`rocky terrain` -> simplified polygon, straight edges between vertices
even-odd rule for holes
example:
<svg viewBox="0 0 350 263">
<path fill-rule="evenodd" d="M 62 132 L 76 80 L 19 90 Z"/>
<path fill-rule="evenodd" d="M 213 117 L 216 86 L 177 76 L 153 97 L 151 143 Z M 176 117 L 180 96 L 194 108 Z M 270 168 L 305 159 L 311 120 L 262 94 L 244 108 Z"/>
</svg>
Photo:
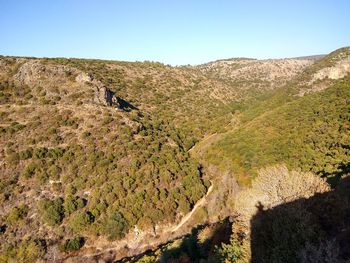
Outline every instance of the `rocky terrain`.
<svg viewBox="0 0 350 263">
<path fill-rule="evenodd" d="M 314 63 L 315 59 L 311 58 L 289 59 L 273 59 L 267 60 L 245 59 L 240 59 L 220 60 L 218 61 L 212 62 L 199 66 L 199 69 L 209 76 L 231 82 L 234 85 L 239 89 L 248 90 L 248 89 L 261 90 L 269 90 L 285 84 L 301 72 L 307 67 Z"/>
</svg>

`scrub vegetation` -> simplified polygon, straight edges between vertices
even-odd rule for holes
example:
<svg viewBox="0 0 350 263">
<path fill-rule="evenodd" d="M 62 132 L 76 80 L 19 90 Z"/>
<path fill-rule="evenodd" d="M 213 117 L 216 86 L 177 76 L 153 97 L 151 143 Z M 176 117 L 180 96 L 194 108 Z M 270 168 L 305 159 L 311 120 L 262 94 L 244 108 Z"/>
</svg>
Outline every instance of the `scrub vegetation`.
<svg viewBox="0 0 350 263">
<path fill-rule="evenodd" d="M 278 243 L 271 232 L 244 240 L 237 238 L 239 225 L 233 221 L 233 232 L 227 217 L 241 212 L 236 204 L 246 199 L 236 200 L 236 189 L 254 195 L 263 168 L 284 164 L 283 168 L 267 175 L 275 178 L 294 170 L 281 180 L 290 180 L 293 175 L 300 180 L 315 176 L 335 189 L 350 172 L 350 77 L 343 64 L 349 57 L 349 48 L 342 48 L 322 58 L 314 58 L 258 61 L 247 59 L 221 60 L 198 66 L 174 67 L 155 62 L 125 62 L 60 58 L 48 59 L 0 57 L 0 262 L 34 262 L 39 259 L 49 261 L 55 258 L 77 257 L 94 253 L 103 258 L 96 250 L 97 246 L 112 247 L 124 240 L 131 246 L 139 238 L 132 235 L 164 235 L 172 229 L 194 208 L 193 214 L 185 228 L 196 227 L 192 233 L 138 258 L 142 262 L 152 262 L 162 259 L 168 262 L 226 262 L 243 262 L 252 258 L 252 250 L 246 245 L 257 240 L 266 243 L 271 239 Z M 307 256 L 306 245 L 316 254 L 318 243 L 308 243 L 315 233 L 304 233 L 305 237 L 300 245 L 293 248 L 286 257 Z M 225 239 L 212 239 L 218 231 L 225 234 Z M 280 259 L 276 253 L 266 248 L 272 258 Z M 302 213 L 296 218 L 304 224 Z M 267 224 L 272 213 L 262 220 Z M 319 242 L 328 242 L 328 234 Z M 323 226 L 315 226 L 322 231 L 327 232 Z M 285 244 L 280 244 L 282 252 L 286 249 Z M 290 189 L 297 187 L 296 183 L 289 185 Z M 346 209 L 340 209 L 341 213 L 347 213 Z M 342 195 L 337 192 L 335 199 Z M 301 231 L 296 225 L 294 230 Z"/>
</svg>

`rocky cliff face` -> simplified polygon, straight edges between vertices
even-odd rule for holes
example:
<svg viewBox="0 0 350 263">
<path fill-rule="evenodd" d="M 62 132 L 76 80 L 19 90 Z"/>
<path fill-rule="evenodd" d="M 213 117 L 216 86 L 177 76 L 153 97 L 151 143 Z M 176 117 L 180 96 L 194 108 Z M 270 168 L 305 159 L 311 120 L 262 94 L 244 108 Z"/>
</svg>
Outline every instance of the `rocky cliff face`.
<svg viewBox="0 0 350 263">
<path fill-rule="evenodd" d="M 346 76 L 350 71 L 350 57 L 348 57 L 344 59 L 337 62 L 335 66 L 325 68 L 318 71 L 314 76 L 312 80 L 312 82 L 314 82 L 318 80 L 322 80 L 326 78 L 333 79 L 333 80 L 342 78 Z"/>
<path fill-rule="evenodd" d="M 18 62 L 24 62 L 20 67 L 17 72 L 14 76 L 14 81 L 21 85 L 25 84 L 26 85 L 34 85 L 32 84 L 41 85 L 45 85 L 62 82 L 65 78 L 69 77 L 78 73 L 78 70 L 64 66 L 60 65 L 48 65 L 44 64 L 38 60 L 32 60 L 26 61 L 20 58 Z"/>
<path fill-rule="evenodd" d="M 119 108 L 120 108 L 120 106 L 118 102 L 118 99 L 113 91 L 103 85 L 103 83 L 94 78 L 91 74 L 88 74 L 83 72 L 79 74 L 78 74 L 75 79 L 78 83 L 85 84 L 89 85 L 89 86 L 93 87 L 94 93 L 93 101 L 98 104 L 104 105 L 107 106 L 113 106 Z"/>
<path fill-rule="evenodd" d="M 339 79 L 345 78 L 350 72 L 350 48 L 343 48 L 331 53 L 328 57 L 319 61 L 321 63 L 315 63 L 314 68 L 311 68 L 311 72 L 303 72 L 306 74 L 306 81 L 302 81 L 300 84 L 300 90 L 299 95 L 303 96 L 305 94 L 314 92 L 318 92 L 326 89 L 335 81 Z"/>
<path fill-rule="evenodd" d="M 57 90 L 63 96 L 71 95 L 77 92 L 85 92 L 88 94 L 93 93 L 93 97 L 88 100 L 99 105 L 119 107 L 118 100 L 114 93 L 101 82 L 92 75 L 71 67 L 61 65 L 47 64 L 43 64 L 42 61 L 36 60 L 28 60 L 20 58 L 18 62 L 23 63 L 19 68 L 17 72 L 13 77 L 13 81 L 18 85 L 27 85 L 33 88 L 38 87 L 43 87 L 49 94 L 52 89 Z"/>
</svg>

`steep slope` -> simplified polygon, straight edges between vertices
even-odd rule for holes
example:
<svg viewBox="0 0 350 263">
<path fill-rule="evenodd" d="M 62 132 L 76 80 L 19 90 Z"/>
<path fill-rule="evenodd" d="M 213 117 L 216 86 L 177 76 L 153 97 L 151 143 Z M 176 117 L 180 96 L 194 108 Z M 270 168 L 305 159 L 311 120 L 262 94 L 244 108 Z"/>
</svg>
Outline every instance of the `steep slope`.
<svg viewBox="0 0 350 263">
<path fill-rule="evenodd" d="M 259 167 L 281 162 L 333 178 L 346 172 L 348 168 L 348 134 L 349 77 L 344 75 L 347 71 L 346 57 L 342 50 L 316 61 L 312 58 L 258 61 L 237 59 L 211 63 L 195 67 L 172 67 L 152 62 L 137 63 L 78 59 L 45 59 L 0 57 L 0 228 L 1 260 L 34 261 L 39 258 L 49 261 L 57 259 L 81 260 L 106 257 L 111 260 L 140 253 L 149 248 L 147 242 L 158 245 L 185 233 L 198 224 L 222 219 L 232 210 L 232 197 L 237 189 L 236 177 L 250 178 Z M 322 78 L 328 74 L 333 75 L 334 69 L 323 70 L 327 67 L 342 67 L 339 79 Z M 327 89 L 318 93 L 313 93 L 315 85 L 326 85 Z M 171 235 L 167 229 L 177 229 Z M 316 80 L 312 76 L 322 76 Z"/>
<path fill-rule="evenodd" d="M 143 231 L 175 222 L 190 210 L 193 205 L 205 194 L 210 184 L 202 176 L 199 164 L 187 154 L 187 150 L 193 139 L 188 137 L 165 118 L 154 116 L 138 105 L 134 106 L 125 99 L 111 94 L 112 100 L 118 102 L 109 106 L 107 94 L 109 90 L 104 83 L 90 74 L 68 65 L 63 65 L 54 61 L 18 58 L 2 58 L 1 93 L 1 126 L 0 130 L 1 158 L 1 201 L 0 205 L 2 257 L 5 261 L 12 257 L 19 261 L 26 260 L 30 261 L 45 254 L 45 261 L 64 256 L 64 251 L 69 252 L 73 241 L 78 248 L 83 241 L 87 244 L 100 236 L 112 240 L 124 237 L 136 225 Z"/>
<path fill-rule="evenodd" d="M 268 97 L 263 97 L 255 103 L 240 104 L 241 111 L 237 113 L 240 117 L 242 125 L 236 130 L 225 134 L 208 149 L 205 157 L 208 162 L 233 171 L 238 175 L 249 176 L 256 174 L 257 169 L 273 164 L 284 162 L 291 168 L 310 171 L 328 178 L 337 178 L 349 172 L 349 112 L 350 78 L 346 66 L 349 56 L 349 48 L 344 48 L 336 51 L 318 61 L 306 70 L 292 82 L 283 88 L 275 91 Z M 336 78 L 331 78 L 318 79 L 316 83 L 311 81 L 319 77 L 322 72 L 329 72 L 330 67 L 334 70 L 338 67 L 343 72 Z M 308 95 L 298 97 L 306 91 Z M 319 86 L 323 87 L 320 92 Z"/>
<path fill-rule="evenodd" d="M 49 260 L 65 257 L 73 247 L 78 248 L 84 244 L 92 250 L 97 249 L 99 245 L 109 247 L 112 240 L 128 237 L 135 239 L 133 227 L 137 227 L 143 234 L 153 236 L 174 225 L 204 196 L 210 185 L 208 176 L 204 177 L 200 164 L 187 152 L 193 144 L 205 134 L 222 130 L 222 123 L 230 123 L 231 108 L 230 102 L 240 95 L 238 91 L 218 81 L 208 78 L 196 69 L 167 67 L 158 63 L 133 63 L 89 60 L 45 59 L 2 57 L 0 75 L 1 153 L 1 196 L 1 248 L 3 259 L 13 258 L 18 261 L 28 259 L 32 261 L 39 256 Z M 205 217 L 191 223 L 196 224 Z"/>
<path fill-rule="evenodd" d="M 207 260 L 211 262 L 297 262 L 347 262 L 349 258 L 350 229 L 348 220 L 350 211 L 349 201 L 350 111 L 350 76 L 348 72 L 348 48 L 343 48 L 332 53 L 313 64 L 285 86 L 247 100 L 233 106 L 236 126 L 229 131 L 210 135 L 191 149 L 191 153 L 200 158 L 203 165 L 218 167 L 223 171 L 232 171 L 233 176 L 252 179 L 250 187 L 242 187 L 238 194 L 234 192 L 234 211 L 231 218 L 232 222 L 232 234 L 230 239 L 221 244 L 215 243 L 216 235 L 224 235 L 219 231 L 215 233 L 210 232 L 211 224 L 199 229 L 194 229 L 190 235 L 165 245 L 141 257 L 140 262 L 168 260 L 172 262 L 190 262 L 198 260 Z M 213 253 L 212 247 L 213 243 L 216 247 Z M 322 85 L 323 89 L 314 88 Z M 287 163 L 288 168 L 280 163 Z M 240 179 L 241 184 L 247 180 Z"/>
</svg>

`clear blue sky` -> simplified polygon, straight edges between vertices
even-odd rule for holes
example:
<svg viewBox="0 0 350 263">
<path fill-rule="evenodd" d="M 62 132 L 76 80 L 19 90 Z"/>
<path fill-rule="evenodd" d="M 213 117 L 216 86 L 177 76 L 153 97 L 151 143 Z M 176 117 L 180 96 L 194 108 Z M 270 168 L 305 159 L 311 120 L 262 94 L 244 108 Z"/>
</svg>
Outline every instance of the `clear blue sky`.
<svg viewBox="0 0 350 263">
<path fill-rule="evenodd" d="M 137 61 L 149 60 L 162 62 L 168 64 L 196 64 L 222 58 L 239 57 L 275 58 L 327 53 L 340 47 L 350 45 L 350 0 L 230 0 L 116 0 L 0 0 L 0 55 L 48 57 L 74 57 Z"/>
</svg>

